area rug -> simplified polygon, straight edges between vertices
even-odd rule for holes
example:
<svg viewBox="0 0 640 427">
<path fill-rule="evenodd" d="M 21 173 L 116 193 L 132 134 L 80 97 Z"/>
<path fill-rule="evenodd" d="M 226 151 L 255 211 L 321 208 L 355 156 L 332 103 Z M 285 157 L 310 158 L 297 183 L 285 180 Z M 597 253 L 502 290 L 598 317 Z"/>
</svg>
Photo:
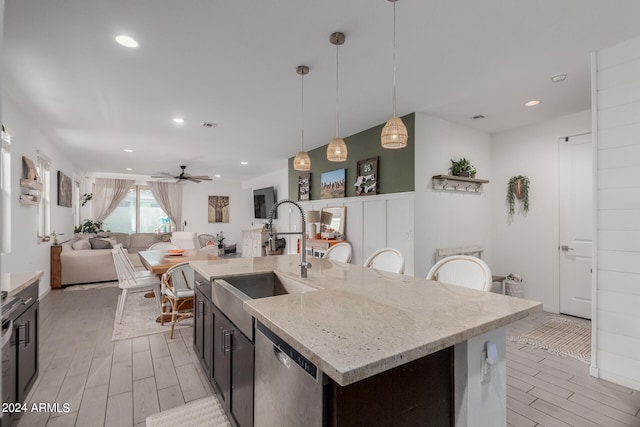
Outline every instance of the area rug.
<svg viewBox="0 0 640 427">
<path fill-rule="evenodd" d="M 217 427 L 229 427 L 231 426 L 216 396 L 212 395 L 188 403 L 147 417 L 146 422 L 146 427 L 174 427 L 179 425 L 188 426 Z"/>
<path fill-rule="evenodd" d="M 112 337 L 112 341 L 120 340 L 155 334 L 160 333 L 169 332 L 171 327 L 171 322 L 165 322 L 164 326 L 154 320 L 161 314 L 154 298 L 145 298 L 143 292 L 137 292 L 129 295 L 124 311 L 123 320 L 121 324 L 117 323 L 117 319 L 114 320 L 114 324 Z M 178 322 L 175 327 L 175 331 L 193 326 L 193 319 L 189 318 Z"/>
<path fill-rule="evenodd" d="M 590 364 L 591 348 L 591 323 L 578 321 L 573 319 L 559 318 L 554 317 L 546 321 L 540 326 L 525 334 L 515 337 L 508 337 L 509 340 L 534 347 L 539 348 L 556 355 L 571 357 Z"/>
<path fill-rule="evenodd" d="M 88 284 L 74 285 L 67 286 L 63 287 L 63 291 L 82 291 L 96 289 L 100 289 L 116 287 L 118 286 L 117 280 L 112 282 L 104 282 Z"/>
</svg>

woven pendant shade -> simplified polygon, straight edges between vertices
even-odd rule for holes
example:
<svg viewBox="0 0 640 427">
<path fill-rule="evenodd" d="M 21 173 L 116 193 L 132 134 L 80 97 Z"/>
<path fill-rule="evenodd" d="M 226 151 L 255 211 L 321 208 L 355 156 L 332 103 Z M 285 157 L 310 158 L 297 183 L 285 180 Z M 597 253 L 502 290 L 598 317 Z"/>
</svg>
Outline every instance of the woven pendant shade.
<svg viewBox="0 0 640 427">
<path fill-rule="evenodd" d="M 394 117 L 388 120 L 381 133 L 381 144 L 383 148 L 390 149 L 400 149 L 407 146 L 408 132 L 406 127 L 400 118 Z"/>
<path fill-rule="evenodd" d="M 342 138 L 333 138 L 330 142 L 327 147 L 327 160 L 334 162 L 339 162 L 346 161 L 348 153 L 347 146 Z"/>
<path fill-rule="evenodd" d="M 311 167 L 311 161 L 309 155 L 303 151 L 299 151 L 294 159 L 293 166 L 294 170 L 303 171 L 309 171 Z"/>
</svg>

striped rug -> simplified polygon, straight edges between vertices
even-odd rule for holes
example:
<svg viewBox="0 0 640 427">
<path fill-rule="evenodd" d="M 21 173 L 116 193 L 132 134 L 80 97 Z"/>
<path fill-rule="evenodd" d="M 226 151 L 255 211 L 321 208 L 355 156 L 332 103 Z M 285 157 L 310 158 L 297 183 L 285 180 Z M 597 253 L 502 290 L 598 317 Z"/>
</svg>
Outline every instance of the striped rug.
<svg viewBox="0 0 640 427">
<path fill-rule="evenodd" d="M 542 349 L 555 355 L 571 357 L 590 364 L 591 348 L 591 322 L 587 321 L 581 321 L 564 318 L 551 318 L 540 326 L 527 333 L 514 337 L 509 337 L 508 340 Z"/>
</svg>

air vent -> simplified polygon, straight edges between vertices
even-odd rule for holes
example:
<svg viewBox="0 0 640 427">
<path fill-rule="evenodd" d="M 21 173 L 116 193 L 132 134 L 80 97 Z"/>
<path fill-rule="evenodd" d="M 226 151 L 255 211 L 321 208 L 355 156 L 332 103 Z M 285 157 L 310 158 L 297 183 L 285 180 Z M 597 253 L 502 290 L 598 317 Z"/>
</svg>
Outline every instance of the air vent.
<svg viewBox="0 0 640 427">
<path fill-rule="evenodd" d="M 208 128 L 216 128 L 217 126 L 217 124 L 216 123 L 208 122 L 203 122 L 202 125 L 203 127 Z"/>
<path fill-rule="evenodd" d="M 471 117 L 471 119 L 476 120 L 480 120 L 485 118 L 487 117 L 481 114 L 477 114 L 479 115 L 475 115 Z"/>
</svg>

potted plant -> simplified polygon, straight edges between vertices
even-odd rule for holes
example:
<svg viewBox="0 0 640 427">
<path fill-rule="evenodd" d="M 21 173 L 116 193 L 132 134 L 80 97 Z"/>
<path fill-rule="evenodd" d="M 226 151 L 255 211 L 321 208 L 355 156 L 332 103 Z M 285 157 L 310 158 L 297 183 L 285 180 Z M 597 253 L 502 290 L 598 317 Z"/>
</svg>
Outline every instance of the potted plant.
<svg viewBox="0 0 640 427">
<path fill-rule="evenodd" d="M 508 184 L 506 199 L 506 201 L 508 208 L 508 213 L 511 217 L 515 212 L 515 200 L 520 200 L 522 207 L 522 211 L 526 214 L 529 210 L 529 193 L 530 181 L 528 176 L 518 175 L 510 178 Z"/>
<path fill-rule="evenodd" d="M 469 177 L 474 178 L 476 174 L 476 169 L 466 158 L 462 158 L 457 161 L 451 159 L 451 165 L 449 169 L 450 173 L 454 176 Z"/>
<path fill-rule="evenodd" d="M 220 233 L 216 234 L 216 239 L 218 248 L 220 249 L 224 249 L 224 245 L 225 235 L 224 237 L 222 230 Z"/>
<path fill-rule="evenodd" d="M 89 219 L 84 221 L 81 225 L 75 227 L 74 232 L 77 234 L 83 233 L 94 234 L 104 231 L 102 228 L 104 222 L 100 221 L 94 221 Z"/>
</svg>

